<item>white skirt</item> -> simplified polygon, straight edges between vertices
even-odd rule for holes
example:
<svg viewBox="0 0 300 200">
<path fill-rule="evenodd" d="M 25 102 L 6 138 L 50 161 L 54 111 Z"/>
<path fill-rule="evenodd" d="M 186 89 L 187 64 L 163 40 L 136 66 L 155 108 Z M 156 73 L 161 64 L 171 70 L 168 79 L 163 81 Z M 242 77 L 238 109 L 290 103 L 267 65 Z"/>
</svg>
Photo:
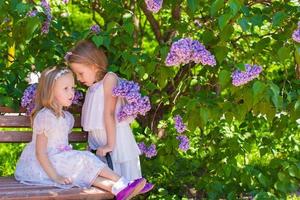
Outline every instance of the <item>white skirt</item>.
<svg viewBox="0 0 300 200">
<path fill-rule="evenodd" d="M 119 175 L 124 177 L 128 180 L 133 180 L 142 177 L 139 156 L 141 153 L 136 142 L 130 127 L 129 124 L 119 124 L 116 128 L 116 139 L 115 146 L 113 150 L 110 154 L 112 159 L 113 167 L 113 171 Z M 97 130 L 89 131 L 88 139 L 89 147 L 94 150 L 95 150 L 99 147 L 103 146 L 107 144 L 107 138 L 105 129 L 100 129 L 102 130 Z M 99 159 L 103 160 L 102 161 L 106 162 L 104 157 Z"/>
</svg>

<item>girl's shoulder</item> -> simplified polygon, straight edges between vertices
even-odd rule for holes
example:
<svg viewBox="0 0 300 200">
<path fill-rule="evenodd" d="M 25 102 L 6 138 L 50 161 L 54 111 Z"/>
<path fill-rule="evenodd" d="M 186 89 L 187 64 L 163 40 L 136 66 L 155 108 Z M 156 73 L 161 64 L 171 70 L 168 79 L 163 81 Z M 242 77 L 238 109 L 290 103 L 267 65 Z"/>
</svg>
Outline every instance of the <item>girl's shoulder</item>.
<svg viewBox="0 0 300 200">
<path fill-rule="evenodd" d="M 109 72 L 111 71 L 107 72 L 103 78 L 103 82 L 104 81 L 107 79 L 111 79 L 118 80 L 119 78 L 117 74 L 113 72 Z"/>
</svg>

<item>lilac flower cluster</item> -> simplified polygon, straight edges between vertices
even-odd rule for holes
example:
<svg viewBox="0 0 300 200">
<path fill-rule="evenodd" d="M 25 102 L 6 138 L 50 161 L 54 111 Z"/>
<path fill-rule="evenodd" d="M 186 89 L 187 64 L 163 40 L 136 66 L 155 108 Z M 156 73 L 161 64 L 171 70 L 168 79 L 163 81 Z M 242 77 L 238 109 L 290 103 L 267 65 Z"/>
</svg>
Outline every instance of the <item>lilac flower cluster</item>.
<svg viewBox="0 0 300 200">
<path fill-rule="evenodd" d="M 293 40 L 299 43 L 300 43 L 300 22 L 298 22 L 298 28 L 293 32 L 292 36 Z"/>
<path fill-rule="evenodd" d="M 252 65 L 248 64 L 245 64 L 246 70 L 244 71 L 236 70 L 232 73 L 231 78 L 232 76 L 232 84 L 235 86 L 240 86 L 245 84 L 249 82 L 259 76 L 259 75 L 262 71 L 262 67 L 257 65 L 250 66 Z"/>
<path fill-rule="evenodd" d="M 151 158 L 157 155 L 156 145 L 155 144 L 151 144 L 148 148 L 144 143 L 145 142 L 140 142 L 142 143 L 138 143 L 138 146 L 140 150 L 142 153 L 143 155 L 144 153 L 147 158 Z"/>
<path fill-rule="evenodd" d="M 35 98 L 37 86 L 37 83 L 36 83 L 29 85 L 25 90 L 21 99 L 21 106 L 26 109 L 26 114 L 29 115 L 30 115 L 33 110 L 35 106 Z M 72 99 L 72 104 L 79 105 L 81 105 L 82 104 L 83 96 L 82 92 L 76 90 L 74 96 L 73 101 Z"/>
<path fill-rule="evenodd" d="M 30 115 L 30 114 L 34 108 L 35 107 L 34 100 L 36 92 L 37 84 L 37 83 L 33 84 L 32 84 L 28 86 L 25 90 L 21 99 L 21 106 L 24 108 L 26 108 L 26 114 L 29 115 Z"/>
<path fill-rule="evenodd" d="M 37 15 L 38 11 L 34 9 L 35 10 L 29 11 L 26 15 L 26 16 L 31 17 L 35 17 Z"/>
<path fill-rule="evenodd" d="M 163 2 L 163 0 L 145 0 L 146 5 L 148 10 L 154 13 L 156 13 L 161 9 Z"/>
<path fill-rule="evenodd" d="M 216 66 L 216 61 L 214 56 L 205 48 L 205 46 L 198 41 L 197 40 L 193 40 L 189 38 L 183 38 L 173 43 L 165 61 L 166 66 L 174 66 L 182 64 L 186 64 L 190 62 L 200 63 L 204 65 Z"/>
<path fill-rule="evenodd" d="M 180 149 L 183 151 L 187 151 L 188 150 L 190 146 L 189 143 L 189 138 L 188 140 L 187 136 L 183 135 L 180 135 L 175 138 L 180 141 L 179 148 Z"/>
<path fill-rule="evenodd" d="M 186 126 L 185 126 L 181 117 L 182 116 L 177 115 L 172 119 L 174 119 L 175 125 L 175 127 L 178 133 L 181 133 L 185 131 L 186 130 Z"/>
<path fill-rule="evenodd" d="M 124 79 L 120 80 L 118 84 L 113 90 L 113 95 L 116 96 L 120 97 L 125 99 L 127 103 L 126 104 L 121 106 L 120 110 L 117 114 L 117 117 L 119 122 L 124 120 L 130 117 L 131 118 L 136 118 L 138 114 L 145 116 L 146 112 L 148 112 L 151 108 L 149 97 L 147 96 L 142 97 L 140 93 L 140 88 L 138 84 L 132 81 L 122 80 Z"/>
<path fill-rule="evenodd" d="M 44 12 L 46 16 L 47 17 L 42 26 L 42 33 L 47 34 L 49 31 L 50 25 L 52 18 L 51 9 L 49 4 L 47 0 L 41 0 L 41 5 L 44 9 Z"/>
<path fill-rule="evenodd" d="M 96 34 L 99 34 L 101 30 L 100 29 L 99 25 L 96 24 L 90 27 L 90 31 Z"/>
<path fill-rule="evenodd" d="M 81 91 L 75 90 L 74 99 L 73 97 L 72 103 L 76 105 L 82 105 L 83 95 L 83 93 Z"/>
</svg>

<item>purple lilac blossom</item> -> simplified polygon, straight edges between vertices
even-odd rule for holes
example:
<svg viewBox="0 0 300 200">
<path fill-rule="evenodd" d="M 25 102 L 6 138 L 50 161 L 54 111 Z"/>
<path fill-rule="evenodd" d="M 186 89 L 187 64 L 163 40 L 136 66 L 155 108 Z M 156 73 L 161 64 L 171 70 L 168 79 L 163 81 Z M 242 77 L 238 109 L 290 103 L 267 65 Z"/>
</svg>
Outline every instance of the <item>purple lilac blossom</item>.
<svg viewBox="0 0 300 200">
<path fill-rule="evenodd" d="M 34 100 L 36 92 L 37 84 L 35 83 L 36 84 L 32 84 L 28 86 L 25 90 L 21 99 L 21 106 L 24 108 L 26 108 L 26 114 L 29 115 L 30 115 L 32 111 L 34 108 Z"/>
<path fill-rule="evenodd" d="M 145 155 L 147 158 L 151 158 L 156 156 L 157 154 L 156 145 L 155 144 L 151 144 L 147 149 L 147 152 L 146 150 Z"/>
<path fill-rule="evenodd" d="M 292 37 L 295 42 L 300 43 L 300 22 L 298 22 L 298 28 L 293 32 Z"/>
<path fill-rule="evenodd" d="M 161 9 L 163 2 L 163 0 L 145 0 L 146 6 L 147 6 L 147 10 L 152 11 L 150 12 L 156 13 Z"/>
<path fill-rule="evenodd" d="M 69 2 L 69 0 L 63 0 L 61 1 L 65 4 L 68 4 Z"/>
<path fill-rule="evenodd" d="M 101 30 L 100 29 L 99 25 L 96 24 L 90 27 L 90 31 L 96 34 L 99 34 Z"/>
<path fill-rule="evenodd" d="M 186 137 L 188 136 L 182 135 L 178 136 L 175 138 L 180 141 L 179 148 L 180 149 L 183 151 L 187 151 L 188 150 L 190 146 L 189 143 L 189 139 Z"/>
<path fill-rule="evenodd" d="M 181 133 L 185 131 L 186 129 L 186 128 L 185 124 L 184 124 L 182 119 L 180 115 L 177 115 L 174 117 L 175 127 L 178 133 Z"/>
<path fill-rule="evenodd" d="M 73 104 L 78 105 L 82 105 L 83 95 L 81 91 L 76 90 L 74 96 L 73 100 L 72 101 Z"/>
<path fill-rule="evenodd" d="M 36 10 L 31 10 L 33 11 L 29 11 L 26 15 L 26 16 L 31 17 L 35 17 L 37 15 L 38 11 Z"/>
<path fill-rule="evenodd" d="M 216 61 L 214 56 L 205 48 L 205 46 L 198 41 L 197 40 L 193 40 L 189 38 L 183 38 L 173 43 L 165 61 L 166 66 L 174 66 L 182 64 L 186 64 L 192 61 L 196 63 L 200 63 L 204 65 L 216 66 Z"/>
<path fill-rule="evenodd" d="M 47 0 L 41 0 L 41 5 L 44 9 L 44 12 L 46 16 L 47 17 L 42 26 L 42 33 L 47 34 L 49 31 L 50 24 L 52 19 L 51 9 L 49 4 Z"/>
<path fill-rule="evenodd" d="M 245 84 L 249 82 L 259 76 L 259 75 L 262 71 L 262 67 L 257 65 L 250 66 L 252 65 L 248 64 L 245 64 L 246 69 L 245 71 L 237 70 L 234 71 L 231 76 L 232 78 L 232 84 L 235 86 L 240 86 Z"/>
<path fill-rule="evenodd" d="M 144 143 L 145 142 L 140 142 L 142 143 L 138 143 L 138 146 L 142 154 L 146 154 L 144 155 L 148 158 L 151 158 L 157 155 L 156 145 L 155 144 L 151 144 L 148 148 Z"/>
<path fill-rule="evenodd" d="M 137 144 L 142 154 L 145 154 L 143 153 L 147 151 L 147 148 L 144 142 L 141 142 Z"/>
<path fill-rule="evenodd" d="M 140 88 L 138 84 L 132 81 L 122 80 L 120 80 L 118 84 L 113 90 L 113 96 L 123 98 L 126 103 L 126 104 L 121 106 L 121 107 L 117 114 L 117 118 L 119 122 L 124 120 L 128 118 L 136 118 L 138 114 L 142 115 L 144 116 L 151 108 L 149 97 L 145 96 L 143 98 L 140 92 Z"/>
</svg>

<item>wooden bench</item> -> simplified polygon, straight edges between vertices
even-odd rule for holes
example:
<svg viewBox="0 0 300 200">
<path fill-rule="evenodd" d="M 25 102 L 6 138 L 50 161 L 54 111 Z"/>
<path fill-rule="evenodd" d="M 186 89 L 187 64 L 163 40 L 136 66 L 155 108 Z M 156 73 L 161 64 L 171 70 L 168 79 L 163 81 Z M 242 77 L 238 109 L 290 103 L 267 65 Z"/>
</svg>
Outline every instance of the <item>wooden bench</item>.
<svg viewBox="0 0 300 200">
<path fill-rule="evenodd" d="M 54 187 L 44 186 L 39 186 L 25 185 L 17 182 L 12 175 L 11 177 L 0 177 L 0 199 L 41 199 L 63 199 L 61 200 L 70 199 L 113 199 L 114 197 L 111 193 L 101 190 L 97 188 L 93 187 L 89 189 L 74 188 L 68 189 L 62 189 Z M 0 128 L 22 128 L 25 130 L 0 130 L 0 143 L 26 143 L 31 141 L 32 135 L 32 131 L 28 128 L 30 128 L 30 121 L 29 117 L 25 115 L 25 110 L 21 110 L 18 112 L 12 110 L 12 109 L 4 107 L 0 107 Z M 76 128 L 69 136 L 69 142 L 84 143 L 87 141 L 87 134 L 81 130 L 80 123 L 80 118 L 79 114 L 74 115 L 75 119 L 75 123 L 74 128 Z M 77 109 L 78 114 L 79 109 Z"/>
</svg>

